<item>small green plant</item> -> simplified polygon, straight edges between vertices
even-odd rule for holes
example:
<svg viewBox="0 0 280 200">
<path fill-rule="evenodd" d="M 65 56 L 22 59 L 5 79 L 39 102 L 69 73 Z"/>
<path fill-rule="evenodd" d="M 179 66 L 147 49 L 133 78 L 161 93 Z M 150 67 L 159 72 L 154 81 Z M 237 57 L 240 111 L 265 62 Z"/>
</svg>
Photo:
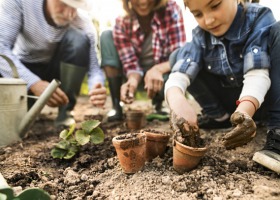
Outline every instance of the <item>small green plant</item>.
<svg viewBox="0 0 280 200">
<path fill-rule="evenodd" d="M 76 129 L 76 124 L 71 125 L 69 129 L 66 129 L 62 130 L 59 136 L 62 140 L 59 143 L 55 144 L 54 148 L 51 151 L 51 156 L 54 158 L 67 159 L 71 159 L 74 155 L 75 157 L 76 153 L 80 151 L 81 146 L 82 146 L 90 142 L 90 143 L 95 144 L 99 144 L 103 142 L 105 137 L 103 131 L 99 126 L 101 122 L 97 120 L 89 120 L 84 122 L 83 122 L 80 129 Z"/>
</svg>

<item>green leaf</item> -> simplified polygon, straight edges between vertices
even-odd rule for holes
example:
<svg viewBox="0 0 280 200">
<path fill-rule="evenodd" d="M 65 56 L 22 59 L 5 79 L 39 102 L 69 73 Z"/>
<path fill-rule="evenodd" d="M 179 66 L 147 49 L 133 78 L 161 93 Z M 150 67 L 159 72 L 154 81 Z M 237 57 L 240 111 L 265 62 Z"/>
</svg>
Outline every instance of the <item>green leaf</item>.
<svg viewBox="0 0 280 200">
<path fill-rule="evenodd" d="M 69 131 L 65 129 L 66 130 L 62 130 L 59 135 L 59 137 L 65 140 L 66 138 L 67 140 L 68 134 Z"/>
<path fill-rule="evenodd" d="M 66 150 L 70 148 L 70 144 L 67 140 L 63 140 L 61 141 L 55 145 L 55 147 L 61 149 Z"/>
<path fill-rule="evenodd" d="M 69 130 L 65 129 L 61 131 L 59 136 L 61 136 L 59 137 L 65 140 L 67 140 L 73 133 L 75 129 L 76 125 L 77 124 L 74 124 L 70 125 L 70 126 Z"/>
<path fill-rule="evenodd" d="M 79 150 L 80 149 L 76 146 L 72 146 L 67 153 L 63 158 L 66 159 L 71 159 L 72 157 L 76 155 L 76 154 Z"/>
<path fill-rule="evenodd" d="M 82 129 L 86 131 L 86 133 L 90 133 L 93 129 L 99 126 L 101 122 L 97 120 L 90 120 L 86 121 L 81 124 L 82 128 Z"/>
<path fill-rule="evenodd" d="M 57 158 L 61 159 L 67 154 L 68 150 L 66 150 L 58 148 L 57 149 L 56 147 L 51 150 L 51 155 L 53 158 Z"/>
<path fill-rule="evenodd" d="M 90 140 L 90 135 L 86 134 L 84 130 L 79 130 L 77 131 L 76 132 L 75 137 L 78 143 L 78 144 L 83 145 L 87 144 Z"/>
<path fill-rule="evenodd" d="M 99 144 L 103 142 L 104 142 L 105 135 L 104 134 L 103 130 L 99 127 L 95 128 L 90 134 L 90 139 L 91 143 L 95 144 Z"/>
<path fill-rule="evenodd" d="M 69 151 L 66 155 L 67 156 L 62 157 L 65 159 L 70 159 L 75 156 L 76 152 Z"/>
<path fill-rule="evenodd" d="M 33 200 L 31 199 L 36 200 L 34 199 L 39 200 L 51 200 L 51 199 L 48 193 L 45 191 L 41 189 L 37 188 L 29 188 L 31 189 L 27 189 L 20 193 L 14 200 L 18 199 L 21 200 Z"/>
</svg>

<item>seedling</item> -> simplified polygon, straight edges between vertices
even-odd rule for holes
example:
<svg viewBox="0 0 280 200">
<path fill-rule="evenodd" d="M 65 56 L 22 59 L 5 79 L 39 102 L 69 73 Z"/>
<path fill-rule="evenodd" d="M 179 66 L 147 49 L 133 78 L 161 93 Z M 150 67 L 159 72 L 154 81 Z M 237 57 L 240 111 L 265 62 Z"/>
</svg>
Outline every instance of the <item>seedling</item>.
<svg viewBox="0 0 280 200">
<path fill-rule="evenodd" d="M 81 125 L 81 129 L 76 129 L 76 124 L 72 124 L 69 129 L 66 129 L 62 130 L 59 136 L 61 139 L 60 143 L 55 144 L 54 148 L 51 150 L 51 154 L 53 158 L 66 159 L 70 159 L 74 156 L 80 151 L 81 147 L 82 146 L 90 142 L 92 144 L 99 144 L 103 142 L 105 137 L 103 131 L 99 126 L 101 122 L 98 120 L 90 120 L 83 122 Z"/>
</svg>

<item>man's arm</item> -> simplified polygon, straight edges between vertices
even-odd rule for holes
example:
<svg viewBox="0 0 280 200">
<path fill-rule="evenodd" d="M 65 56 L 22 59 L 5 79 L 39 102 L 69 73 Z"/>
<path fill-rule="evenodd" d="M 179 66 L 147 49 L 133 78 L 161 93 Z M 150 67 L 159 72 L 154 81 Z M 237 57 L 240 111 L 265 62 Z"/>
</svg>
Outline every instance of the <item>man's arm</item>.
<svg viewBox="0 0 280 200">
<path fill-rule="evenodd" d="M 19 3 L 22 1 L 15 1 L 3 0 L 0 6 L 0 53 L 10 58 L 14 63 L 17 68 L 20 77 L 27 82 L 28 89 L 32 85 L 41 79 L 35 75 L 24 66 L 17 57 L 13 54 L 12 50 L 15 44 L 17 38 L 23 28 L 23 14 L 22 5 Z M 0 58 L 0 72 L 2 76 L 7 77 L 12 77 L 13 75 L 12 70 L 8 63 L 4 59 Z"/>
</svg>

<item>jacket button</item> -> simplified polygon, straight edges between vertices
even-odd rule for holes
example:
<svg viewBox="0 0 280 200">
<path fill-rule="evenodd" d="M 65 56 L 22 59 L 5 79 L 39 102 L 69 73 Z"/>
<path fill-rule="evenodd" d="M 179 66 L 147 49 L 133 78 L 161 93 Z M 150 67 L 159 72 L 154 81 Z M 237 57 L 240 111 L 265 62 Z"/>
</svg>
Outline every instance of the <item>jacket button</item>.
<svg viewBox="0 0 280 200">
<path fill-rule="evenodd" d="M 253 53 L 257 54 L 258 53 L 258 49 L 254 48 L 256 49 L 253 49 Z"/>
</svg>

